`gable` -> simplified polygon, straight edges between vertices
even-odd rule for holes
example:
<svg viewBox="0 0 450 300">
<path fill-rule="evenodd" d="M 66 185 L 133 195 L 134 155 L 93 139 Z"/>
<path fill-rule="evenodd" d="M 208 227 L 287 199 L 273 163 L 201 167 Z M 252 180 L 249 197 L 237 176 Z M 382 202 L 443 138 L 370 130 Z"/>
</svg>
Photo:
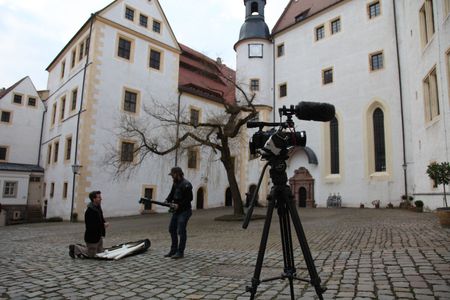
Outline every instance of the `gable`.
<svg viewBox="0 0 450 300">
<path fill-rule="evenodd" d="M 117 0 L 98 12 L 97 15 L 108 20 L 137 32 L 177 50 L 180 50 L 177 40 L 161 7 L 158 0 Z M 125 15 L 127 7 L 134 12 L 134 20 L 126 19 Z M 153 31 L 153 21 L 160 23 L 160 33 Z M 140 19 L 141 15 L 147 19 L 147 28 L 140 24 Z"/>
</svg>

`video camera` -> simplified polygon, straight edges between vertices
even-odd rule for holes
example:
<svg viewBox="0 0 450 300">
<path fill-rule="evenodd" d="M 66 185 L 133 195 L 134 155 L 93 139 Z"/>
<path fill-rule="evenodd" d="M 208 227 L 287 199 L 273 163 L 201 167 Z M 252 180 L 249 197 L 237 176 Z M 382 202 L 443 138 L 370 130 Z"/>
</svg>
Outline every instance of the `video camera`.
<svg viewBox="0 0 450 300">
<path fill-rule="evenodd" d="M 333 105 L 325 103 L 307 102 L 300 102 L 297 106 L 291 105 L 289 108 L 285 106 L 279 109 L 280 120 L 284 115 L 288 119 L 284 122 L 275 123 L 261 122 L 247 122 L 247 128 L 260 128 L 252 137 L 249 143 L 250 153 L 254 155 L 258 153 L 258 150 L 263 150 L 259 152 L 264 158 L 278 155 L 284 150 L 286 150 L 291 147 L 299 146 L 304 147 L 306 144 L 306 131 L 295 132 L 294 123 L 291 116 L 295 115 L 299 120 L 318 121 L 326 122 L 332 120 L 335 116 L 335 109 Z M 274 127 L 266 132 L 261 129 L 266 126 L 271 126 Z M 287 129 L 290 131 L 283 131 Z"/>
</svg>

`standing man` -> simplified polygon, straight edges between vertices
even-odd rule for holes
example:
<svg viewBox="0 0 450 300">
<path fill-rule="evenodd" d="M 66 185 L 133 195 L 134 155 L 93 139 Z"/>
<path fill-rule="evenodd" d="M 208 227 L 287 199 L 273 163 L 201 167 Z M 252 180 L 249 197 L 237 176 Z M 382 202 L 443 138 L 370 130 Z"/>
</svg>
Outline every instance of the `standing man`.
<svg viewBox="0 0 450 300">
<path fill-rule="evenodd" d="M 193 198 L 192 190 L 192 186 L 190 182 L 184 178 L 183 170 L 179 167 L 173 167 L 168 175 L 171 175 L 173 180 L 173 184 L 170 192 L 166 199 L 166 202 L 173 204 L 174 211 L 170 222 L 169 229 L 172 241 L 170 251 L 164 256 L 176 259 L 183 258 L 187 237 L 186 229 L 188 221 L 192 214 L 191 202 Z M 177 239 L 179 234 L 179 240 Z"/>
<path fill-rule="evenodd" d="M 86 228 L 85 232 L 84 239 L 86 243 L 86 247 L 79 245 L 69 245 L 69 254 L 72 258 L 79 257 L 87 257 L 92 258 L 98 253 L 103 252 L 103 237 L 105 237 L 105 230 L 109 225 L 109 223 L 105 222 L 101 206 L 102 197 L 100 191 L 92 191 L 89 195 L 91 202 L 89 203 L 85 212 L 85 224 Z"/>
</svg>

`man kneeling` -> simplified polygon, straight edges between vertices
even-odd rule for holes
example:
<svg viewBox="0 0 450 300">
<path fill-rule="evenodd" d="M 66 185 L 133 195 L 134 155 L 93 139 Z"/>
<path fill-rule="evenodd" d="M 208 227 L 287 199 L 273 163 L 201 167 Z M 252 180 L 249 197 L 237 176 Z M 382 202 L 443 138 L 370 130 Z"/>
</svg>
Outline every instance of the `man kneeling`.
<svg viewBox="0 0 450 300">
<path fill-rule="evenodd" d="M 85 224 L 86 228 L 85 232 L 84 239 L 86 243 L 86 247 L 81 245 L 69 245 L 69 254 L 72 258 L 79 257 L 86 257 L 90 258 L 95 257 L 97 253 L 103 252 L 103 237 L 105 237 L 105 230 L 110 224 L 104 221 L 103 213 L 101 207 L 101 203 L 102 199 L 100 191 L 92 191 L 89 195 L 91 202 L 89 203 L 85 212 Z"/>
</svg>

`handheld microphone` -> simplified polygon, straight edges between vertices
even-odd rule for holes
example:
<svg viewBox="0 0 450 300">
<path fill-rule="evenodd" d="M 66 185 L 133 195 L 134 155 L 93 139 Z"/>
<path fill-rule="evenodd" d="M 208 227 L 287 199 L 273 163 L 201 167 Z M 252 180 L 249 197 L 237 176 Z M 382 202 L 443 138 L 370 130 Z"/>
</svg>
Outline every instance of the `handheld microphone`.
<svg viewBox="0 0 450 300">
<path fill-rule="evenodd" d="M 335 116 L 335 107 L 332 105 L 327 103 L 309 102 L 299 102 L 299 104 L 295 106 L 295 115 L 299 120 L 316 121 L 327 122 L 332 120 Z"/>
</svg>

